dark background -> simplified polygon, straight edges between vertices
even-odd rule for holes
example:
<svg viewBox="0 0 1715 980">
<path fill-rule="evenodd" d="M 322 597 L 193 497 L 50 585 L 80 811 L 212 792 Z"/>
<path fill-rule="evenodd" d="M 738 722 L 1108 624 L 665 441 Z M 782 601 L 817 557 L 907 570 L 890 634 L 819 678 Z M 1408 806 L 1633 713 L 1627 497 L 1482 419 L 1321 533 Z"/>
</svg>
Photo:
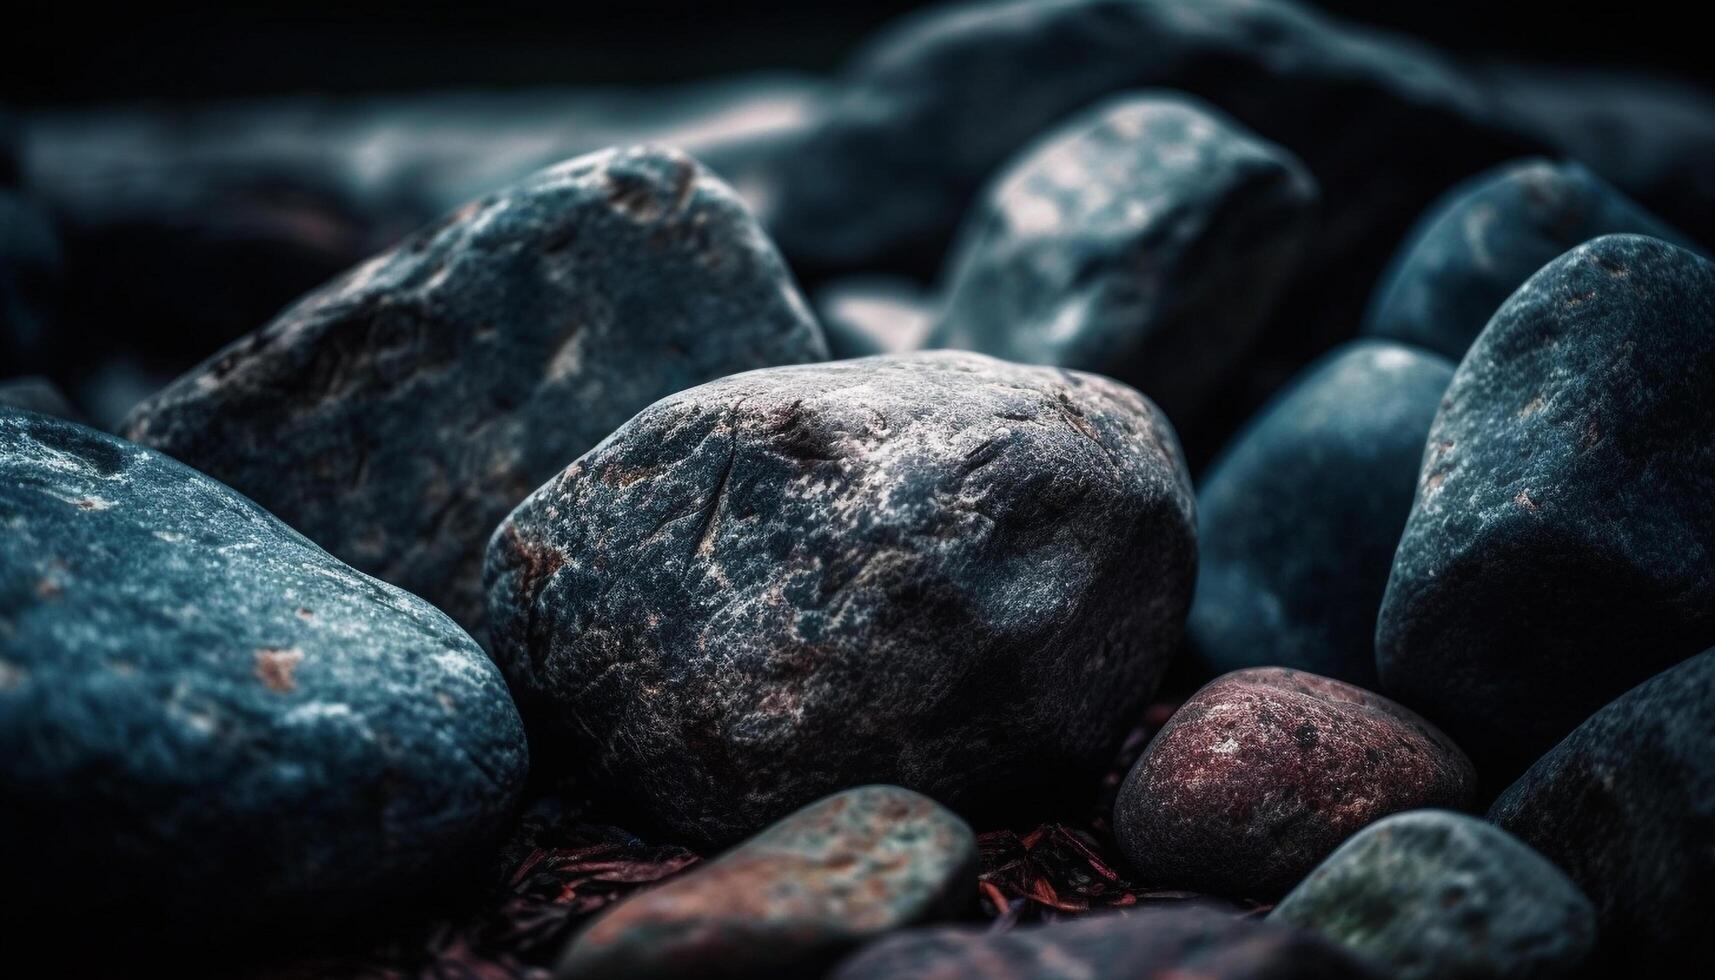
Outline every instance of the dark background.
<svg viewBox="0 0 1715 980">
<path fill-rule="evenodd" d="M 56 3 L 53 8 L 9 13 L 0 34 L 0 71 L 6 78 L 3 101 L 28 106 L 145 99 L 202 99 L 252 95 L 566 83 L 665 83 L 762 68 L 832 71 L 867 32 L 919 4 L 895 0 L 821 5 L 801 2 L 686 3 L 661 0 L 610 0 L 604 3 L 565 2 L 553 6 L 362 4 L 345 10 L 328 3 L 260 4 L 218 11 L 158 6 L 146 11 L 99 12 L 95 5 Z M 1353 19 L 1399 29 L 1474 57 L 1499 56 L 1582 66 L 1649 69 L 1715 87 L 1715 65 L 1705 31 L 1690 25 L 1688 5 L 1653 2 L 1602 5 L 1581 13 L 1574 4 L 1535 2 L 1389 2 L 1385 0 L 1325 0 L 1318 5 Z"/>
</svg>

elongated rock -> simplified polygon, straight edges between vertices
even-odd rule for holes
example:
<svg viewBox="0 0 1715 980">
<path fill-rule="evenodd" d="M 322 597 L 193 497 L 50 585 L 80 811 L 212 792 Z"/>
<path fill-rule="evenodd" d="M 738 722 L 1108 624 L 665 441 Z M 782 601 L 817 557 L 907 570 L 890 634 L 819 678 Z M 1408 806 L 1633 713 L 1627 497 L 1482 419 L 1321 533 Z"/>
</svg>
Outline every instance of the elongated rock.
<svg viewBox="0 0 1715 980">
<path fill-rule="evenodd" d="M 1536 271 L 1571 248 L 1604 234 L 1627 233 L 1643 234 L 1684 246 L 1685 239 L 1581 164 L 1534 159 L 1507 164 L 1464 181 L 1441 198 L 1402 245 L 1373 299 L 1363 327 L 1366 333 L 1421 346 L 1458 361 L 1504 301 Z"/>
<path fill-rule="evenodd" d="M 481 624 L 480 566 L 486 538 L 514 504 L 645 405 L 675 391 L 745 368 L 825 359 L 825 343 L 777 254 L 732 191 L 677 151 L 645 148 L 600 152 L 560 165 L 469 206 L 306 298 L 262 330 L 238 342 L 138 408 L 125 428 L 132 439 L 161 449 L 235 486 L 347 562 L 426 597 L 473 630 Z"/>
<path fill-rule="evenodd" d="M 1441 724 L 1472 754 L 1494 789 L 1504 785 L 1592 712 L 1632 685 L 1715 642 L 1715 393 L 1705 381 L 1715 375 L 1715 266 L 1688 251 L 1638 236 L 1608 236 L 1575 249 L 1539 271 L 1498 311 L 1457 371 L 1429 436 L 1414 507 L 1398 549 L 1378 627 L 1377 654 L 1382 688 Z"/>
<path fill-rule="evenodd" d="M 1449 811 L 1423 810 L 1389 816 L 1354 835 L 1277 905 L 1270 918 L 1318 932 L 1371 961 L 1385 965 L 1389 975 L 1406 980 L 1548 978 L 1574 976 L 1592 953 L 1596 937 L 1595 913 L 1588 898 L 1548 860 L 1507 833 L 1482 820 Z"/>
<path fill-rule="evenodd" d="M 998 177 L 967 223 L 961 250 L 953 260 L 946 308 L 930 339 L 931 345 L 977 350 L 1010 360 L 1091 370 L 1117 378 L 1146 391 L 1175 421 L 1192 417 L 1249 348 L 1304 249 L 1318 200 L 1315 184 L 1292 154 L 1256 138 L 1221 113 L 1196 99 L 1160 93 L 1121 96 L 1079 115 L 1029 148 Z"/>
<path fill-rule="evenodd" d="M 1211 674 L 1266 664 L 1294 667 L 1368 687 L 1376 686 L 1374 643 L 1376 621 L 1396 547 L 1410 510 L 1426 435 L 1454 367 L 1439 356 L 1402 345 L 1371 341 L 1348 344 L 1310 368 L 1260 414 L 1211 467 L 1199 493 L 1199 578 L 1188 630 L 1198 667 Z"/>
<path fill-rule="evenodd" d="M 1715 753 L 1715 651 L 1706 651 L 1630 690 L 1584 722 L 1499 797 L 1489 818 L 1541 851 L 1569 874 L 1596 904 L 1603 961 L 1611 975 L 1669 975 L 1700 959 L 1708 941 L 1708 911 L 1715 901 Z"/>
<path fill-rule="evenodd" d="M 494 535 L 486 570 L 494 654 L 525 701 L 525 714 L 609 797 L 678 839 L 730 842 L 841 786 L 884 780 L 924 792 L 964 812 L 1029 807 L 1091 785 L 1151 692 L 1181 632 L 1195 564 L 1190 488 L 1171 427 L 1139 393 L 1102 377 L 1006 364 L 977 354 L 937 352 L 746 372 L 655 403 L 519 506 Z"/>
<path fill-rule="evenodd" d="M 1256 668 L 1227 674 L 1203 687 L 1175 713 L 1148 746 L 1121 786 L 1114 813 L 1115 838 L 1144 880 L 1234 898 L 1274 899 L 1287 891 L 1353 832 L 1388 814 L 1426 806 L 1459 807 L 1471 804 L 1476 785 L 1471 763 L 1442 733 L 1407 709 L 1380 696 L 1339 681 L 1285 668 Z"/>
<path fill-rule="evenodd" d="M 963 821 L 925 796 L 898 787 L 868 786 L 842 792 L 794 813 L 714 861 L 624 902 L 578 936 L 559 965 L 557 975 L 567 978 L 711 978 L 741 976 L 820 976 L 837 958 L 862 943 L 899 928 L 959 913 L 975 903 L 977 847 L 973 833 Z"/>
<path fill-rule="evenodd" d="M 523 726 L 498 672 L 472 640 L 427 603 L 343 565 L 225 486 L 160 455 L 72 423 L 11 409 L 0 409 L 0 684 L 0 860 L 9 871 L 1 907 L 21 946 L 66 929 L 84 936 L 93 921 L 124 950 L 183 942 L 201 949 L 262 931 L 271 944 L 370 922 L 460 878 L 505 827 L 527 771 Z"/>
</svg>

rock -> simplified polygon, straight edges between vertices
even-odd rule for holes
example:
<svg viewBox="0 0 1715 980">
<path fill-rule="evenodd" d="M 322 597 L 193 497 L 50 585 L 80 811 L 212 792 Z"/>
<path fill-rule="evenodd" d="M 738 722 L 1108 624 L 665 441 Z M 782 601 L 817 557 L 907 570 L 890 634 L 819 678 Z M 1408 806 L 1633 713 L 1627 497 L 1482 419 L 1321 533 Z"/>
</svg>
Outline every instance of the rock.
<svg viewBox="0 0 1715 980">
<path fill-rule="evenodd" d="M 53 327 L 58 306 L 63 267 L 59 242 L 50 218 L 34 200 L 18 192 L 0 189 L 0 369 L 7 372 L 42 371 L 56 366 L 61 352 Z"/>
<path fill-rule="evenodd" d="M 1324 278 L 1347 273 L 1366 290 L 1384 254 L 1422 207 L 1454 180 L 1539 146 L 1508 129 L 1483 89 L 1441 54 L 1400 38 L 1351 27 L 1295 4 L 1270 0 L 1208 0 L 1193 5 L 1169 0 L 1011 0 L 999 3 L 943 5 L 901 20 L 872 41 L 844 73 L 839 89 L 816 124 L 775 165 L 776 196 L 763 214 L 784 251 L 800 270 L 935 266 L 958 221 L 995 170 L 1039 134 L 1111 94 L 1142 88 L 1171 89 L 1199 97 L 1300 156 L 1321 186 L 1329 209 L 1311 266 Z"/>
<path fill-rule="evenodd" d="M 1537 270 L 1572 247 L 1607 233 L 1638 233 L 1687 246 L 1685 239 L 1579 163 L 1532 159 L 1508 164 L 1459 183 L 1433 206 L 1399 250 L 1366 315 L 1363 332 L 1421 346 L 1459 361 L 1501 304 Z"/>
<path fill-rule="evenodd" d="M 310 935 L 372 923 L 458 881 L 505 829 L 528 768 L 522 723 L 497 671 L 472 640 L 426 602 L 349 569 L 231 490 L 160 455 L 75 424 L 13 409 L 0 411 L 0 682 L 0 860 L 9 871 L 0 909 L 19 938 L 69 930 L 87 939 L 93 922 L 114 951 L 183 943 L 198 949 L 259 936 L 287 946 Z"/>
<path fill-rule="evenodd" d="M 69 402 L 61 391 L 48 379 L 36 375 L 0 380 L 0 406 L 7 406 L 78 422 L 82 421 L 80 414 Z"/>
<path fill-rule="evenodd" d="M 1376 686 L 1374 647 L 1376 619 L 1401 531 L 1409 513 L 1426 434 L 1454 367 L 1434 354 L 1387 342 L 1363 341 L 1333 351 L 1278 395 L 1210 468 L 1199 491 L 1199 577 L 1188 628 L 1194 660 L 1209 675 L 1252 666 L 1279 665 L 1305 670 L 1372 688 Z"/>
<path fill-rule="evenodd" d="M 1205 907 L 1145 908 L 1130 914 L 1093 915 L 1055 924 L 997 932 L 966 927 L 904 932 L 873 944 L 842 963 L 832 975 L 833 980 L 889 980 L 900 976 L 938 980 L 1066 980 L 1070 978 L 1196 977 L 1211 980 L 1336 980 L 1374 976 L 1365 966 L 1313 934 L 1265 922 L 1249 921 Z"/>
<path fill-rule="evenodd" d="M 1671 975 L 1700 960 L 1708 943 L 1708 912 L 1715 902 L 1715 764 L 1715 652 L 1704 652 L 1636 687 L 1593 715 L 1534 765 L 1494 803 L 1489 818 L 1542 852 L 1568 873 L 1596 903 L 1601 946 L 1612 975 Z"/>
<path fill-rule="evenodd" d="M 936 316 L 933 302 L 911 281 L 898 277 L 876 276 L 866 277 L 854 276 L 830 282 L 817 293 L 816 306 L 833 358 L 844 359 L 882 354 L 905 353 L 923 348 Z"/>
<path fill-rule="evenodd" d="M 559 965 L 557 975 L 568 978 L 683 978 L 749 976 L 820 976 L 841 954 L 895 929 L 955 914 L 975 904 L 977 844 L 967 824 L 928 798 L 894 786 L 868 786 L 842 792 L 796 812 L 716 860 L 624 902 L 578 936 Z"/>
<path fill-rule="evenodd" d="M 1144 390 L 1177 422 L 1193 417 L 1251 345 L 1307 243 L 1317 203 L 1316 185 L 1291 154 L 1252 136 L 1218 111 L 1194 99 L 1168 94 L 1132 94 L 1105 102 L 1042 138 L 1001 174 L 972 214 L 950 271 L 949 296 L 930 345 L 977 350 L 1014 361 L 1077 368 L 1109 375 Z"/>
<path fill-rule="evenodd" d="M 1580 890 L 1549 861 L 1507 833 L 1479 819 L 1447 811 L 1423 810 L 1394 815 L 1365 828 L 1345 843 L 1277 906 L 1269 918 L 1312 930 L 1387 968 L 1387 975 L 1406 980 L 1461 979 L 1574 976 L 1591 954 L 1597 936 L 1594 909 Z"/>
<path fill-rule="evenodd" d="M 1649 676 L 1715 642 L 1715 394 L 1703 380 L 1715 375 L 1715 266 L 1691 253 L 1642 236 L 1608 236 L 1579 247 L 1537 272 L 1496 314 L 1460 365 L 1432 427 L 1412 512 L 1398 550 L 1378 624 L 1377 657 L 1383 689 L 1443 725 L 1476 759 L 1488 785 L 1498 789 L 1602 704 Z"/>
<path fill-rule="evenodd" d="M 1404 707 L 1350 684 L 1286 668 L 1255 668 L 1227 674 L 1203 687 L 1174 714 L 1142 754 L 1121 787 L 1114 813 L 1115 838 L 1144 880 L 1234 898 L 1274 899 L 1283 894 L 1355 831 L 1390 813 L 1427 806 L 1460 807 L 1472 802 L 1476 779 L 1469 760 L 1442 733 Z"/>
<path fill-rule="evenodd" d="M 125 426 L 132 439 L 161 449 L 233 485 L 347 562 L 421 595 L 480 633 L 480 568 L 486 538 L 513 505 L 644 406 L 664 395 L 735 371 L 825 358 L 825 343 L 777 254 L 733 193 L 689 158 L 670 150 L 643 148 L 596 153 L 544 171 L 503 193 L 480 200 L 319 290 L 138 407 Z"/>
<path fill-rule="evenodd" d="M 523 503 L 494 534 L 486 571 L 494 652 L 546 744 L 562 744 L 591 785 L 673 839 L 722 843 L 745 836 L 806 802 L 853 784 L 887 780 L 984 817 L 1089 789 L 1147 700 L 1179 637 L 1195 569 L 1191 495 L 1172 429 L 1143 396 L 1106 378 L 1008 364 L 970 353 L 936 352 L 751 372 L 696 388 L 653 404 Z"/>
</svg>

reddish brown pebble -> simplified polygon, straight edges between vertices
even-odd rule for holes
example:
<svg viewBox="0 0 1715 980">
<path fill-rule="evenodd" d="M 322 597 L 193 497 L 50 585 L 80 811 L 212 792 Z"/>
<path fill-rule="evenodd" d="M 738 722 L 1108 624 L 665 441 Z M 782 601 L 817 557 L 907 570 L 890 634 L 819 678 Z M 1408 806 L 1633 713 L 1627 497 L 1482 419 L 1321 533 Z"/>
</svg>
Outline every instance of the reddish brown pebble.
<svg viewBox="0 0 1715 980">
<path fill-rule="evenodd" d="M 1126 779 L 1115 805 L 1115 832 L 1120 845 L 1146 882 L 1239 898 L 1270 899 L 1282 895 L 1351 834 L 1390 813 L 1421 807 L 1463 808 L 1472 804 L 1476 777 L 1470 761 L 1446 736 L 1408 709 L 1372 692 L 1332 679 L 1285 668 L 1256 668 L 1229 673 L 1207 684 L 1178 711 L 1147 748 Z"/>
</svg>

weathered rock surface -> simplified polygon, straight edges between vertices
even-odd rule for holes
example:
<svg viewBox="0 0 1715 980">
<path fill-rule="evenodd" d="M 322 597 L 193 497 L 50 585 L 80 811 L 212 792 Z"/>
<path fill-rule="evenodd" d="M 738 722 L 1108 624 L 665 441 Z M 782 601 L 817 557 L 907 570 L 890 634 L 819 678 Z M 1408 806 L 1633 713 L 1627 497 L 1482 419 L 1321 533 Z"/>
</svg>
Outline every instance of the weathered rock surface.
<svg viewBox="0 0 1715 980">
<path fill-rule="evenodd" d="M 495 532 L 486 569 L 493 649 L 534 725 L 543 725 L 605 793 L 677 839 L 730 842 L 844 785 L 884 781 L 919 790 L 966 812 L 1051 800 L 1062 785 L 1090 787 L 1149 696 L 1180 634 L 1195 570 L 1192 499 L 1172 428 L 1135 390 L 1095 376 L 1008 364 L 975 354 L 936 352 L 748 372 L 656 402 L 527 500 Z"/>
<path fill-rule="evenodd" d="M 1229 897 L 1268 900 L 1281 896 L 1352 833 L 1387 814 L 1426 806 L 1459 807 L 1472 803 L 1476 777 L 1466 756 L 1434 727 L 1397 703 L 1343 682 L 1285 668 L 1256 668 L 1227 674 L 1203 687 L 1177 711 L 1149 745 L 1122 785 L 1115 807 L 1115 837 L 1143 880 Z"/>
<path fill-rule="evenodd" d="M 1490 818 L 1540 851 L 1568 873 L 1596 904 L 1601 946 L 1611 974 L 1669 975 L 1703 959 L 1709 936 L 1709 909 L 1715 906 L 1715 700 L 1715 652 L 1704 652 L 1632 689 L 1592 716 L 1532 767 L 1494 803 Z"/>
<path fill-rule="evenodd" d="M 578 936 L 557 968 L 564 978 L 684 978 L 820 976 L 838 957 L 864 943 L 899 928 L 955 914 L 975 904 L 977 844 L 965 822 L 924 796 L 898 787 L 868 786 L 842 792 L 798 811 L 714 861 L 624 902 Z"/>
<path fill-rule="evenodd" d="M 1424 347 L 1458 361 L 1504 301 L 1539 268 L 1581 243 L 1606 234 L 1636 233 L 1687 246 L 1684 238 L 1579 163 L 1532 159 L 1508 164 L 1471 178 L 1452 189 L 1433 206 L 1398 251 L 1366 314 L 1364 332 Z"/>
<path fill-rule="evenodd" d="M 1596 942 L 1595 912 L 1587 898 L 1558 868 L 1516 838 L 1482 820 L 1449 811 L 1423 810 L 1394 815 L 1365 828 L 1345 843 L 1277 906 L 1270 918 L 1318 932 L 1388 970 L 1388 975 L 1405 980 L 1572 977 L 1585 964 Z"/>
<path fill-rule="evenodd" d="M 1388 342 L 1354 342 L 1326 356 L 1277 396 L 1209 469 L 1199 493 L 1199 578 L 1188 628 L 1196 665 L 1212 675 L 1251 666 L 1277 665 L 1301 669 L 1372 688 L 1376 686 L 1374 639 L 1378 612 L 1398 541 L 1409 513 L 1427 432 L 1454 366 L 1435 354 Z"/>
<path fill-rule="evenodd" d="M 38 932 L 69 929 L 87 937 L 91 922 L 129 944 L 221 943 L 258 929 L 276 943 L 374 920 L 458 878 L 504 828 L 528 769 L 523 726 L 498 672 L 472 640 L 429 604 L 344 566 L 229 489 L 154 452 L 62 420 L 0 408 L 0 751 L 0 860 L 9 871 L 1 909 L 22 943 Z"/>
<path fill-rule="evenodd" d="M 667 394 L 737 370 L 823 359 L 826 345 L 779 257 L 733 193 L 689 158 L 671 150 L 642 148 L 599 152 L 546 170 L 503 193 L 480 200 L 307 297 L 262 330 L 238 342 L 139 407 L 125 427 L 131 438 L 166 451 L 241 490 L 345 561 L 423 596 L 480 634 L 480 568 L 486 538 L 513 505 L 644 406 Z"/>
<path fill-rule="evenodd" d="M 1125 95 L 1104 103 L 1043 137 L 1000 175 L 967 221 L 963 244 L 952 261 L 946 304 L 929 343 L 934 346 L 977 350 L 1010 360 L 1097 371 L 1146 391 L 1176 421 L 1191 418 L 1250 347 L 1307 243 L 1317 204 L 1317 186 L 1290 152 L 1260 140 L 1199 99 L 1157 93 Z"/>
<path fill-rule="evenodd" d="M 816 294 L 816 309 L 833 357 L 839 359 L 910 352 L 923 348 L 936 318 L 935 302 L 907 278 L 883 276 L 855 276 L 831 281 Z"/>
<path fill-rule="evenodd" d="M 52 382 L 38 375 L 0 380 L 0 406 L 9 406 L 73 421 L 82 421 L 78 412 Z"/>
<path fill-rule="evenodd" d="M 1430 433 L 1415 503 L 1398 550 L 1378 626 L 1377 653 L 1382 688 L 1442 725 L 1473 755 L 1490 786 L 1498 789 L 1596 709 L 1632 685 L 1715 642 L 1715 394 L 1705 382 L 1715 375 L 1715 266 L 1689 252 L 1640 236 L 1608 236 L 1574 249 L 1536 274 L 1498 311 L 1457 371 Z"/>
<path fill-rule="evenodd" d="M 1221 911 L 1193 908 L 1145 909 L 1129 914 L 1096 915 L 1050 925 L 999 932 L 953 928 L 904 932 L 873 944 L 842 963 L 832 976 L 836 980 L 887 980 L 904 977 L 944 980 L 1062 980 L 1073 978 L 1196 977 L 1211 980 L 1335 980 L 1373 976 L 1369 969 L 1330 943 L 1310 933 L 1269 923 L 1241 920 Z"/>
</svg>

